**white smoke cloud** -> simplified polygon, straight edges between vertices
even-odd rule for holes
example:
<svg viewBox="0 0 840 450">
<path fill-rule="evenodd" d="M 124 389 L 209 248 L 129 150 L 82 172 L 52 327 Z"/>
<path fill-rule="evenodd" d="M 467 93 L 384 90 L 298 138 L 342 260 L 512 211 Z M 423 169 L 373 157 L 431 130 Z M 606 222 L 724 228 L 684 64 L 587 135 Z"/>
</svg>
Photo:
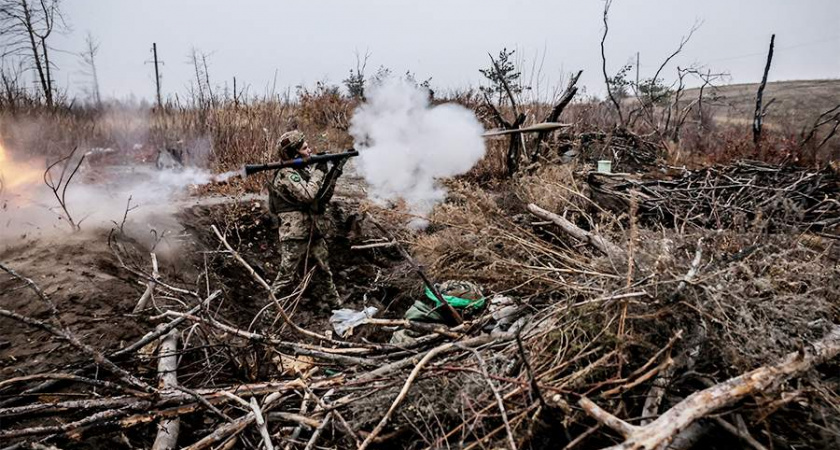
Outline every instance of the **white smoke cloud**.
<svg viewBox="0 0 840 450">
<path fill-rule="evenodd" d="M 67 208 L 74 221 L 81 222 L 82 231 L 113 227 L 125 219 L 127 224 L 141 236 L 148 236 L 150 230 L 176 232 L 180 229 L 172 217 L 181 203 L 187 204 L 191 187 L 209 183 L 218 178 L 207 170 L 195 167 L 160 170 L 149 164 L 100 165 L 84 163 L 67 188 L 66 197 Z M 0 251 L 8 245 L 17 245 L 27 239 L 65 235 L 71 228 L 67 223 L 62 210 L 52 191 L 42 182 L 36 181 L 10 189 L 0 190 Z M 87 154 L 108 153 L 108 149 L 93 149 Z M 61 167 L 53 169 L 54 179 L 58 179 Z M 33 169 L 38 167 L 37 162 L 30 162 Z M 70 163 L 70 171 L 76 163 Z M 127 207 L 131 208 L 126 217 Z"/>
<path fill-rule="evenodd" d="M 404 199 L 413 214 L 427 216 L 435 204 L 445 199 L 446 191 L 436 180 L 466 173 L 481 159 L 485 152 L 482 126 L 470 110 L 457 104 L 429 105 L 428 92 L 402 80 L 390 80 L 369 90 L 366 103 L 356 109 L 351 122 L 350 131 L 360 152 L 357 164 L 358 169 L 369 185 L 371 197 L 376 200 L 389 200 Z"/>
</svg>

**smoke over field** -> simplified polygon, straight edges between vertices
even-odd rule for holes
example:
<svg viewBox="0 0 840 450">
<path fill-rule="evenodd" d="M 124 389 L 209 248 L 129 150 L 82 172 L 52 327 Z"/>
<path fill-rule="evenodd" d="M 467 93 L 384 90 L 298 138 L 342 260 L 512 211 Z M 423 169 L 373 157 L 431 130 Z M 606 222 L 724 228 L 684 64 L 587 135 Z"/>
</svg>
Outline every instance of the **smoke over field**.
<svg viewBox="0 0 840 450">
<path fill-rule="evenodd" d="M 444 199 L 446 190 L 437 183 L 437 179 L 463 174 L 475 165 L 485 154 L 484 140 L 481 136 L 484 130 L 472 111 L 455 104 L 430 106 L 427 90 L 399 80 L 393 80 L 372 89 L 366 102 L 356 110 L 351 123 L 350 132 L 360 149 L 359 170 L 369 184 L 371 197 L 380 200 L 405 200 L 413 214 L 427 216 L 434 205 Z M 421 220 L 414 225 L 422 225 Z"/>
<path fill-rule="evenodd" d="M 26 158 L 16 157 L 0 143 L 0 234 L 5 244 L 12 244 L 24 237 L 49 235 L 56 231 L 62 232 L 70 230 L 69 218 L 83 227 L 106 227 L 121 223 L 125 218 L 127 222 L 143 224 L 146 228 L 155 226 L 154 222 L 173 210 L 172 203 L 189 192 L 190 187 L 209 183 L 213 177 L 207 170 L 191 167 L 180 169 L 155 170 L 147 165 L 106 165 L 90 164 L 89 159 L 102 153 L 102 149 L 89 150 L 85 155 L 78 151 L 65 163 L 53 166 L 45 178 L 47 163 L 43 158 Z M 57 188 L 55 194 L 46 183 L 45 180 Z M 66 205 L 65 211 L 56 193 Z M 73 173 L 77 163 L 78 171 Z"/>
</svg>

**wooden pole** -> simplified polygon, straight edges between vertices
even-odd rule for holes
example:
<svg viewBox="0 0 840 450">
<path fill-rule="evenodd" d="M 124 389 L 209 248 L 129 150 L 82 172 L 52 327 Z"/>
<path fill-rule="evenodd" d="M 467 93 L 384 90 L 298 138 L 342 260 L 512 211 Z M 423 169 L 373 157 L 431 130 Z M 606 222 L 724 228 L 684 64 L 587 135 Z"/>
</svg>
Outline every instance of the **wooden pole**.
<svg viewBox="0 0 840 450">
<path fill-rule="evenodd" d="M 758 145 L 762 129 L 762 120 L 765 113 L 762 107 L 763 96 L 764 90 L 766 86 L 768 75 L 771 65 L 774 49 L 775 34 L 772 34 L 768 54 L 762 80 L 758 90 L 756 101 L 756 105 L 753 124 L 753 139 L 755 144 Z"/>
<path fill-rule="evenodd" d="M 156 43 L 153 43 L 153 55 L 155 71 L 156 95 L 157 102 L 158 108 L 162 108 L 161 90 L 160 81 L 159 62 L 157 52 L 157 48 Z"/>
<path fill-rule="evenodd" d="M 640 76 L 639 77 L 640 70 L 640 54 L 641 53 L 637 52 L 636 57 L 636 75 L 635 79 L 636 83 L 636 88 L 638 91 Z"/>
</svg>

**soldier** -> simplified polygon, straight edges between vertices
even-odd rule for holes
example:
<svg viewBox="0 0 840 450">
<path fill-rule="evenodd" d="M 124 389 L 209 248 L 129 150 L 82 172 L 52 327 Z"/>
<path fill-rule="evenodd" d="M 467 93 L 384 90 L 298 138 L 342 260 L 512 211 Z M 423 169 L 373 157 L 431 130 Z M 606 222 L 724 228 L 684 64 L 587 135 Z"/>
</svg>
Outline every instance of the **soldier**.
<svg viewBox="0 0 840 450">
<path fill-rule="evenodd" d="M 281 258 L 280 266 L 272 288 L 275 295 L 289 291 L 295 282 L 295 276 L 301 263 L 308 263 L 310 257 L 323 274 L 322 286 L 326 289 L 325 299 L 329 307 L 338 307 L 342 302 L 335 285 L 328 261 L 328 250 L 324 235 L 328 227 L 324 216 L 325 208 L 333 194 L 336 180 L 341 175 L 346 158 L 335 163 L 329 170 L 326 163 L 298 168 L 285 168 L 278 170 L 269 186 L 269 211 L 279 219 L 279 239 Z M 311 151 L 301 131 L 290 131 L 281 136 L 277 145 L 280 159 L 285 160 L 310 156 Z"/>
</svg>

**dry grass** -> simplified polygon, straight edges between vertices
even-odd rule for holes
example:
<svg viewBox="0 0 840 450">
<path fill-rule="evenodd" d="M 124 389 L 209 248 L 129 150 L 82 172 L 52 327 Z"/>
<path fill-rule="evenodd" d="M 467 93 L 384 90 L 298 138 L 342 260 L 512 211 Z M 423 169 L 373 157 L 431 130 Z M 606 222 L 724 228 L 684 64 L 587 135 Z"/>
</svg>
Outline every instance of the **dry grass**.
<svg viewBox="0 0 840 450">
<path fill-rule="evenodd" d="M 541 165 L 504 180 L 506 141 L 489 141 L 487 156 L 467 175 L 447 182 L 448 200 L 434 209 L 426 232 L 406 232 L 400 206 L 384 212 L 368 205 L 367 210 L 394 229 L 434 279 L 469 279 L 480 283 L 488 293 L 509 295 L 525 316 L 520 333 L 527 355 L 512 341 L 495 343 L 481 348 L 510 417 L 511 428 L 522 448 L 564 445 L 594 425 L 594 420 L 568 406 L 584 395 L 627 420 L 637 420 L 659 368 L 673 358 L 676 367 L 662 411 L 709 382 L 718 382 L 764 364 L 821 336 L 840 315 L 840 256 L 834 241 L 807 234 L 768 234 L 758 218 L 753 229 L 676 230 L 667 223 L 637 221 L 632 208 L 612 214 L 593 201 L 585 181 L 586 165 Z M 323 85 L 301 92 L 297 101 L 263 101 L 246 104 L 223 103 L 211 108 L 171 108 L 134 115 L 128 110 L 111 112 L 35 112 L 0 117 L 4 141 L 46 155 L 68 145 L 115 146 L 125 151 L 141 140 L 143 151 L 178 140 L 208 143 L 205 164 L 217 172 L 272 159 L 272 142 L 290 127 L 305 130 L 318 147 L 340 148 L 351 143 L 345 129 L 354 104 Z M 439 447 L 451 444 L 501 445 L 505 440 L 496 403 L 470 352 L 462 351 L 430 364 L 393 423 L 419 446 Z M 808 404 L 807 408 L 752 398 L 721 414 L 741 413 L 753 435 L 791 447 L 809 445 L 820 432 L 828 439 L 840 433 L 835 365 L 797 381 L 795 396 Z M 794 137 L 769 128 L 763 145 L 756 149 L 748 133 L 730 123 L 685 126 L 679 140 L 662 144 L 670 163 L 706 164 L 749 155 L 774 160 L 805 155 Z M 399 372 L 378 385 L 353 386 L 345 392 L 365 399 L 343 410 L 355 425 L 368 429 L 385 413 L 405 378 Z M 612 241 L 626 252 L 626 258 L 608 257 L 526 212 L 532 202 Z M 613 113 L 601 103 L 582 103 L 571 106 L 562 120 L 574 122 L 570 136 L 592 131 L 613 137 Z M 615 440 L 609 433 L 596 433 L 583 447 L 606 446 Z M 493 324 L 487 315 L 468 332 L 477 335 Z M 454 99 L 478 110 L 475 96 L 468 93 Z M 260 179 L 234 187 L 243 190 L 260 190 Z M 546 153 L 559 152 L 560 135 L 549 143 Z M 541 404 L 532 388 L 536 382 L 549 402 Z M 526 106 L 529 115 L 545 105 Z M 737 441 L 726 434 L 722 445 Z"/>
<path fill-rule="evenodd" d="M 840 315 L 840 255 L 834 241 L 814 236 L 762 233 L 766 227 L 756 223 L 754 232 L 729 230 L 680 232 L 665 224 L 627 225 L 628 217 L 616 217 L 589 201 L 584 183 L 571 167 L 550 167 L 487 190 L 466 182 L 451 183 L 449 200 L 434 210 L 430 231 L 414 237 L 412 249 L 438 279 L 465 278 L 482 282 L 490 292 L 510 295 L 531 314 L 521 332 L 544 393 L 572 391 L 571 397 L 559 396 L 571 403 L 577 394 L 596 397 L 626 417 L 638 417 L 650 384 L 629 388 L 627 395 L 618 395 L 611 390 L 632 380 L 621 374 L 637 373 L 658 354 L 681 329 L 686 335 L 667 353 L 678 361 L 677 369 L 694 373 L 672 381 L 669 392 L 691 392 L 700 389 L 696 377 L 719 381 L 773 361 L 822 337 Z M 826 427 L 828 435 L 840 431 L 840 419 L 832 409 L 838 398 L 828 393 L 838 388 L 836 377 L 815 374 L 798 385 L 812 406 L 809 413 L 793 407 L 775 411 L 769 419 L 777 439 L 790 445 L 807 444 L 820 427 Z M 633 253 L 633 269 L 628 272 L 628 261 L 608 258 L 522 211 L 526 202 L 534 202 L 604 236 Z M 482 380 L 457 378 L 460 390 L 451 395 L 461 399 L 472 394 L 466 405 L 493 405 L 492 393 L 481 388 Z M 503 384 L 503 393 L 510 393 L 509 410 L 534 412 L 526 394 L 514 384 Z M 515 418 L 514 427 L 527 442 L 538 442 L 541 435 L 534 423 Z M 574 437 L 593 424 L 587 417 L 573 413 L 562 426 Z M 747 403 L 737 408 L 744 417 L 764 417 L 768 403 Z M 501 364 L 494 373 L 517 374 L 516 380 L 528 380 L 523 368 Z M 502 360 L 517 361 L 518 353 L 513 343 L 494 354 Z M 449 402 L 435 404 L 446 420 L 454 420 Z M 477 425 L 476 439 L 487 435 L 493 427 L 486 420 Z M 696 277 L 684 284 L 699 250 L 700 256 Z M 496 433 L 489 442 L 502 443 L 505 435 Z M 594 437 L 587 447 L 606 444 Z M 627 321 L 623 329 L 617 327 L 624 313 Z M 418 408 L 429 398 L 414 398 Z M 611 300 L 629 294 L 629 300 Z"/>
</svg>

